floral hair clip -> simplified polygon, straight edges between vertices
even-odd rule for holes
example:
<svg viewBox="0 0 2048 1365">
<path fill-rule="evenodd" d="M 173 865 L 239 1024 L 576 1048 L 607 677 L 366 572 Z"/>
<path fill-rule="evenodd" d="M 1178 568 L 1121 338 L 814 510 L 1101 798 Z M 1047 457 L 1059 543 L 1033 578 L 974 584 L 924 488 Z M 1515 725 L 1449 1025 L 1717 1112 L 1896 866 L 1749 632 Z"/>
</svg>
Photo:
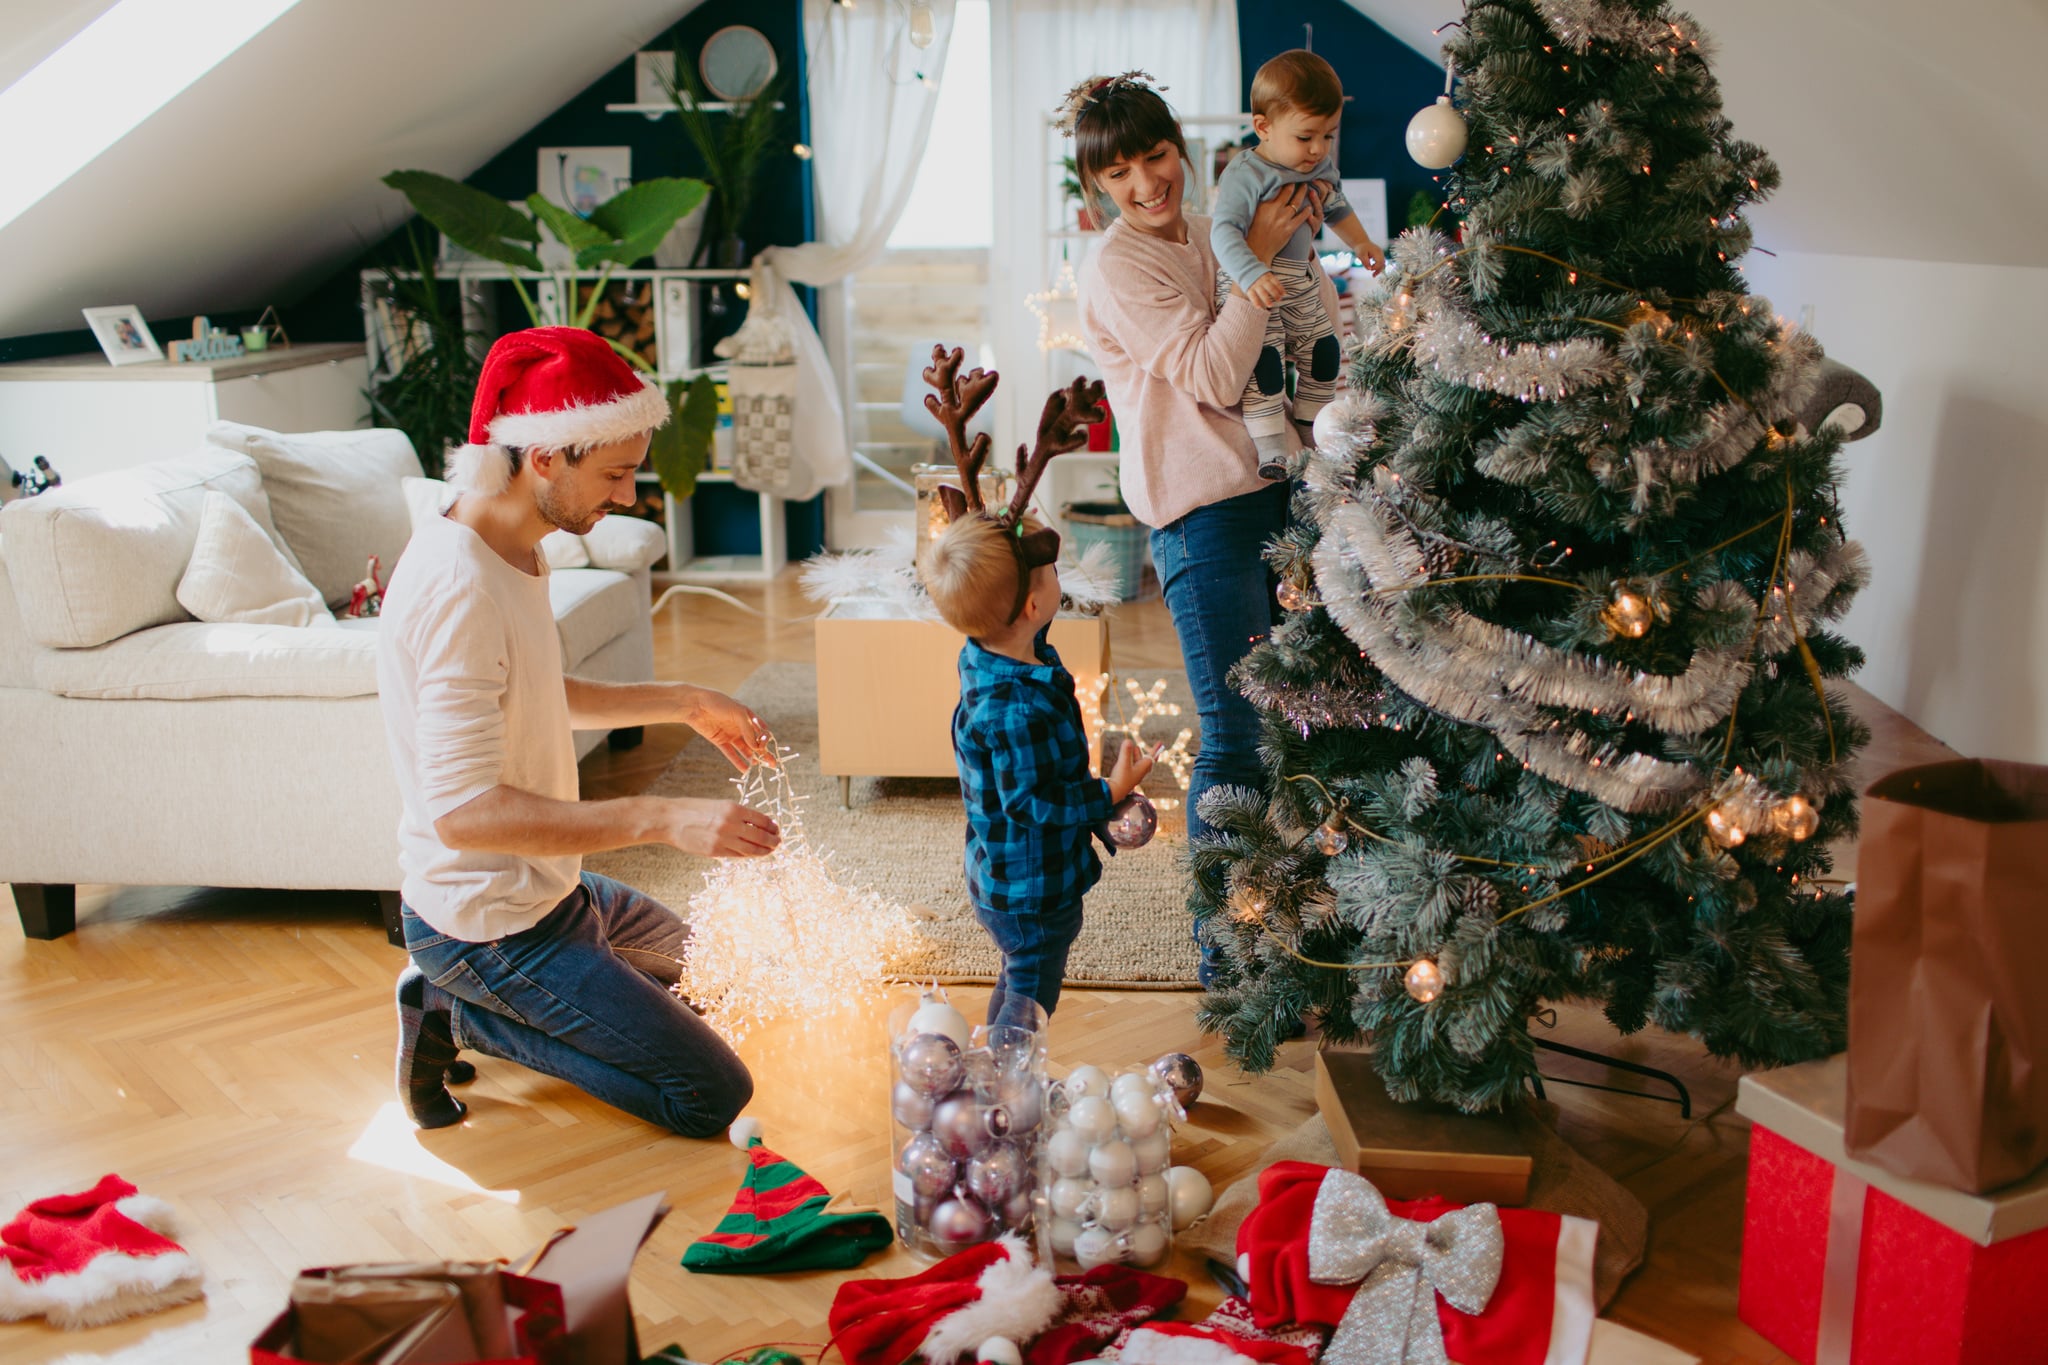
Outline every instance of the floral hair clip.
<svg viewBox="0 0 2048 1365">
<path fill-rule="evenodd" d="M 1056 114 L 1055 123 L 1065 137 L 1072 137 L 1079 119 L 1088 109 L 1110 94 L 1125 90 L 1145 90 L 1157 93 L 1165 91 L 1168 87 L 1156 83 L 1149 73 L 1135 70 L 1108 77 L 1092 77 L 1072 87 L 1063 99 Z"/>
</svg>

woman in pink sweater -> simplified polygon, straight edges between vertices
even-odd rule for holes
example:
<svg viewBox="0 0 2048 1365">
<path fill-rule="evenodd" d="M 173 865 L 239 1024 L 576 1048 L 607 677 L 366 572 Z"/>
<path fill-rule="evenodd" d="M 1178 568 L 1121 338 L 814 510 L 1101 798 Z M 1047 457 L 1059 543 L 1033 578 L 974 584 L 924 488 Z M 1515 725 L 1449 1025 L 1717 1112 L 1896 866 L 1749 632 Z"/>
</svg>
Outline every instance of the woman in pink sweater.
<svg viewBox="0 0 2048 1365">
<path fill-rule="evenodd" d="M 1185 141 L 1176 117 L 1145 77 L 1133 75 L 1084 81 L 1068 98 L 1078 178 L 1089 192 L 1107 196 L 1120 212 L 1087 263 L 1080 284 L 1081 330 L 1105 382 L 1121 439 L 1120 486 L 1126 502 L 1151 531 L 1152 556 L 1178 635 L 1202 725 L 1202 742 L 1187 796 L 1190 839 L 1208 832 L 1197 808 L 1203 792 L 1220 782 L 1261 788 L 1257 712 L 1228 684 L 1227 673 L 1275 622 L 1273 583 L 1260 551 L 1286 524 L 1290 485 L 1260 479 L 1254 443 L 1243 422 L 1239 403 L 1261 349 L 1267 315 L 1233 284 L 1219 306 L 1209 221 L 1183 212 Z M 1298 184 L 1260 205 L 1245 238 L 1255 255 L 1268 262 L 1302 224 L 1320 228 L 1320 195 Z M 1205 946 L 1202 977 L 1208 983 L 1213 957 Z M 1324 303 L 1336 315 L 1334 289 Z"/>
</svg>

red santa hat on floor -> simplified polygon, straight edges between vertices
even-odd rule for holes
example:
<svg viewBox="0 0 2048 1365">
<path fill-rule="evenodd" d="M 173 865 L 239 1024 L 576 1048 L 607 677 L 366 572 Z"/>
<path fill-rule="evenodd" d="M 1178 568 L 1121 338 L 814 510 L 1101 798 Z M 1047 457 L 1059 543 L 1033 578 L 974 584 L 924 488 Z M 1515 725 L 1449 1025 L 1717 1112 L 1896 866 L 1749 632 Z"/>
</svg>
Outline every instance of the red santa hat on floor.
<svg viewBox="0 0 2048 1365">
<path fill-rule="evenodd" d="M 835 1344 L 848 1365 L 898 1365 L 919 1356 L 930 1365 L 950 1365 L 963 1357 L 971 1359 L 981 1343 L 998 1336 L 1020 1344 L 1040 1334 L 1060 1313 L 1065 1301 L 1049 1270 L 1035 1267 L 1023 1240 L 1010 1234 L 998 1240 L 965 1250 L 908 1279 L 852 1280 L 839 1286 L 828 1319 Z"/>
<path fill-rule="evenodd" d="M 35 1200 L 0 1231 L 0 1320 L 13 1321 L 40 1315 L 60 1329 L 88 1327 L 189 1301 L 203 1293 L 200 1268 L 167 1234 L 175 1230 L 172 1212 L 161 1200 L 139 1195 L 131 1183 L 109 1174 L 90 1190 Z"/>
<path fill-rule="evenodd" d="M 1123 1365 L 1312 1365 L 1313 1358 L 1305 1348 L 1276 1340 L 1251 1338 L 1210 1323 L 1161 1322 L 1140 1327 L 1126 1336 L 1117 1356 Z"/>
<path fill-rule="evenodd" d="M 667 420 L 670 410 L 664 389 L 632 368 L 602 337 L 579 327 L 543 327 L 514 332 L 496 341 L 484 361 L 472 409 L 467 444 L 449 454 L 449 482 L 462 489 L 489 495 L 504 491 L 512 475 L 511 450 L 532 448 L 581 452 L 653 431 Z"/>
</svg>

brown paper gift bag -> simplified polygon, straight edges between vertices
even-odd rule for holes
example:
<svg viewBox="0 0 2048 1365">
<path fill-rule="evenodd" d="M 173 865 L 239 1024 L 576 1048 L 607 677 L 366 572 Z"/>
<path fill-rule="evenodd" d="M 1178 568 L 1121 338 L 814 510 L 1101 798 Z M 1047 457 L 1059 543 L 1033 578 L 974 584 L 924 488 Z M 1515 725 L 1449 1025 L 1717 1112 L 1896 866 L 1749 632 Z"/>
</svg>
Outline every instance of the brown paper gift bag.
<svg viewBox="0 0 2048 1365">
<path fill-rule="evenodd" d="M 2021 1179 L 2048 1159 L 2048 767 L 1973 759 L 1896 771 L 1870 787 L 1863 809 L 1852 957 L 1845 1140 L 1848 1154 L 1906 1176 L 1978 1193 Z"/>
</svg>

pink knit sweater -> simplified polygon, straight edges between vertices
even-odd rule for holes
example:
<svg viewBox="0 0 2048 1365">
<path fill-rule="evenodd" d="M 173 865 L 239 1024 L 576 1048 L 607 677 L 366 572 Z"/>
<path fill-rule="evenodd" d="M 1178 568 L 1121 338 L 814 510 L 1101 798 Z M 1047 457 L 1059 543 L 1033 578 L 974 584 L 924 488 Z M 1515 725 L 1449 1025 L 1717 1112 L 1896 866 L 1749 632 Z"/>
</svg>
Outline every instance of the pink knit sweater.
<svg viewBox="0 0 2048 1365">
<path fill-rule="evenodd" d="M 1195 509 L 1265 487 L 1257 475 L 1255 448 L 1241 418 L 1240 401 L 1261 347 L 1267 312 L 1240 296 L 1229 297 L 1219 311 L 1214 302 L 1218 263 L 1209 244 L 1210 220 L 1189 214 L 1186 243 L 1172 243 L 1113 222 L 1084 267 L 1078 292 L 1082 334 L 1101 372 L 1120 433 L 1120 487 L 1135 516 L 1151 527 L 1164 527 Z"/>
</svg>

